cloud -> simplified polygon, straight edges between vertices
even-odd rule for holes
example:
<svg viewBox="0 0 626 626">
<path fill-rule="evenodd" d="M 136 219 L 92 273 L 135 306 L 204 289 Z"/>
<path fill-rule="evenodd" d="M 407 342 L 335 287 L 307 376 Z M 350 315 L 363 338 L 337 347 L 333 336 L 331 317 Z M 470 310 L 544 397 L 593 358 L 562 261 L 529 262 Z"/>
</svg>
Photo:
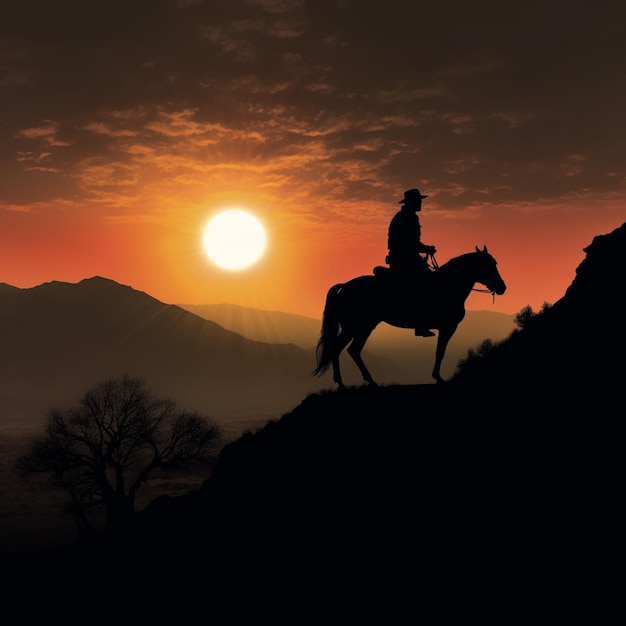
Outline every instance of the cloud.
<svg viewBox="0 0 626 626">
<path fill-rule="evenodd" d="M 82 127 L 85 130 L 90 131 L 96 134 L 109 136 L 112 137 L 132 137 L 137 136 L 138 132 L 137 130 L 125 129 L 112 129 L 111 126 L 101 122 L 91 122 Z"/>
<path fill-rule="evenodd" d="M 0 46 L 0 94 L 10 117 L 0 134 L 0 151 L 7 166 L 2 186 L 12 198 L 43 180 L 36 176 L 59 177 L 54 190 L 115 204 L 114 189 L 133 199 L 175 193 L 175 184 L 200 195 L 214 189 L 271 190 L 277 200 L 295 196 L 339 200 L 344 196 L 380 203 L 407 186 L 429 184 L 441 209 L 461 212 L 477 203 L 554 198 L 595 188 L 598 194 L 620 192 L 624 185 L 623 127 L 624 93 L 619 60 L 626 50 L 622 27 L 626 11 L 613 3 L 593 12 L 570 6 L 565 21 L 555 2 L 530 2 L 520 6 L 470 5 L 462 2 L 422 3 L 395 1 L 305 3 L 300 0 L 234 0 L 227 2 L 175 1 L 132 5 L 115 0 L 100 21 L 62 0 L 53 12 L 41 4 L 52 20 L 46 27 L 29 19 L 27 10 L 16 3 L 9 11 L 14 35 Z"/>
<path fill-rule="evenodd" d="M 68 142 L 57 139 L 57 135 L 59 131 L 59 124 L 51 120 L 46 120 L 39 126 L 20 130 L 15 134 L 19 137 L 31 140 L 38 140 L 47 145 L 53 147 L 65 147 L 71 145 Z"/>
<path fill-rule="evenodd" d="M 245 4 L 258 7 L 269 13 L 281 14 L 295 11 L 304 8 L 304 0 L 245 0 Z"/>
</svg>

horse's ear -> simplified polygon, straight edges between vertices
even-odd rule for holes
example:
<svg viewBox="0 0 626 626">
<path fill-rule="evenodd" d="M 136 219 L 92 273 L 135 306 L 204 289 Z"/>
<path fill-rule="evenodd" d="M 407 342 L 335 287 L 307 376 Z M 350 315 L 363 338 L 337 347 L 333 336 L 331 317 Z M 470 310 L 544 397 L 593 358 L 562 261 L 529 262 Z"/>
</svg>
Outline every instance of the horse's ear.
<svg viewBox="0 0 626 626">
<path fill-rule="evenodd" d="M 480 252 L 480 251 L 477 245 L 474 247 L 476 248 L 476 252 Z"/>
<path fill-rule="evenodd" d="M 483 250 L 483 252 L 488 253 L 487 247 L 488 246 L 484 245 Z"/>
</svg>

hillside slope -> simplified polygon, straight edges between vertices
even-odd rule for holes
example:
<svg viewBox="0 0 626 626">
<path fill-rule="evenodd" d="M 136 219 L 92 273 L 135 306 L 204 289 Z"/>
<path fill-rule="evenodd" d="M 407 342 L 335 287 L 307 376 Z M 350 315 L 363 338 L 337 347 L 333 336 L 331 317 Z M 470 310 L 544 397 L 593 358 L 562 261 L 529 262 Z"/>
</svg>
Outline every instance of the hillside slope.
<svg viewBox="0 0 626 626">
<path fill-rule="evenodd" d="M 524 328 L 465 367 L 449 384 L 360 388 L 311 394 L 289 413 L 228 445 L 201 489 L 187 496 L 156 500 L 124 534 L 103 536 L 95 544 L 42 555 L 21 563 L 47 582 L 61 565 L 75 587 L 88 592 L 96 581 L 107 587 L 111 577 L 98 578 L 104 563 L 117 564 L 115 585 L 143 584 L 153 594 L 185 599 L 185 607 L 212 609 L 226 605 L 232 617 L 248 609 L 257 616 L 290 615 L 296 621 L 338 610 L 345 621 L 367 617 L 390 621 L 425 619 L 434 611 L 443 622 L 450 613 L 507 623 L 523 617 L 573 614 L 601 620 L 615 585 L 610 566 L 621 533 L 619 507 L 622 474 L 621 429 L 623 395 L 619 379 L 606 376 L 601 363 L 626 349 L 625 330 L 613 309 L 624 297 L 624 275 L 625 225 L 593 241 L 570 289 L 551 309 L 528 320 Z M 595 297 L 597 284 L 608 287 L 601 302 Z M 611 341 L 598 341 L 599 330 Z M 162 572 L 177 572 L 174 580 Z"/>
<path fill-rule="evenodd" d="M 221 577 L 260 585 L 268 562 L 287 574 L 276 578 L 289 589 L 297 588 L 292 577 L 312 583 L 323 570 L 326 599 L 334 590 L 359 582 L 359 599 L 394 588 L 422 598 L 472 589 L 473 599 L 482 598 L 485 611 L 498 605 L 495 595 L 508 606 L 508 618 L 514 617 L 517 604 L 547 601 L 559 607 L 577 589 L 587 597 L 612 585 L 607 569 L 620 532 L 618 500 L 623 469 L 620 434 L 623 402 L 621 374 L 608 375 L 603 365 L 626 350 L 626 329 L 619 315 L 624 297 L 626 225 L 593 239 L 566 295 L 546 312 L 529 318 L 527 324 L 446 385 L 368 387 L 310 396 L 280 420 L 229 445 L 201 491 L 178 502 L 156 503 L 135 537 L 135 547 L 147 538 L 176 537 L 168 552 L 180 565 L 204 546 L 218 556 Z M 215 537 L 228 538 L 221 549 L 216 550 Z M 602 612 L 593 601 L 589 607 L 596 616 Z M 192 539 L 187 552 L 180 538 Z M 243 561 L 249 569 L 244 576 L 239 568 Z"/>
</svg>

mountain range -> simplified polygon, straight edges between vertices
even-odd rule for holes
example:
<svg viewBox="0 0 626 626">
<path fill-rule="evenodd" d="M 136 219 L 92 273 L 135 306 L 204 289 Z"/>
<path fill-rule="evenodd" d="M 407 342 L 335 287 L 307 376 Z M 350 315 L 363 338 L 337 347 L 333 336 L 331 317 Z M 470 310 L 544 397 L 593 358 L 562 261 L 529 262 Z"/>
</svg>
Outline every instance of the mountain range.
<svg viewBox="0 0 626 626">
<path fill-rule="evenodd" d="M 73 284 L 52 282 L 30 289 L 17 289 L 4 286 L 0 292 L 0 330 L 4 356 L 0 368 L 0 394 L 7 412 L 13 410 L 14 421 L 47 413 L 50 408 L 61 408 L 73 403 L 93 385 L 123 373 L 142 378 L 155 393 L 173 399 L 184 408 L 235 420 L 250 413 L 257 417 L 272 415 L 301 398 L 302 394 L 315 389 L 314 380 L 302 374 L 311 368 L 310 354 L 293 344 L 270 344 L 252 341 L 175 306 L 165 304 L 144 293 L 99 276 Z"/>
<path fill-rule="evenodd" d="M 93 385 L 124 373 L 145 379 L 151 389 L 178 402 L 185 409 L 198 411 L 220 421 L 231 434 L 240 434 L 245 428 L 283 414 L 307 394 L 333 386 L 329 376 L 321 379 L 310 376 L 315 363 L 314 349 L 322 321 L 292 314 L 226 305 L 166 305 L 145 293 L 102 277 L 93 277 L 76 283 L 50 282 L 27 290 L 0 283 L 0 340 L 4 357 L 0 363 L 0 424 L 15 426 L 41 425 L 50 409 L 70 406 Z M 409 331 L 381 325 L 374 333 L 365 353 L 369 365 L 382 381 L 401 383 L 433 382 L 430 375 L 434 358 L 435 340 L 426 341 L 415 338 Z M 443 374 L 451 374 L 460 358 L 486 338 L 503 339 L 514 328 L 513 317 L 488 311 L 469 311 L 449 346 Z M 346 366 L 346 382 L 360 384 L 360 376 L 355 367 Z"/>
</svg>

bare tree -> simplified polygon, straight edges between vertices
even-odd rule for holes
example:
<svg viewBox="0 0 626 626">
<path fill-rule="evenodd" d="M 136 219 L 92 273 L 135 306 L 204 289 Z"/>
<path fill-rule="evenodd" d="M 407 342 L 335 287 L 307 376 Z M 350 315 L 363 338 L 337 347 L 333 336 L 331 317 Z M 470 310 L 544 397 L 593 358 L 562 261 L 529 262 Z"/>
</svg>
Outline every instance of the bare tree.
<svg viewBox="0 0 626 626">
<path fill-rule="evenodd" d="M 42 476 L 52 485 L 65 491 L 71 497 L 66 510 L 73 514 L 81 531 L 91 531 L 90 514 L 97 510 L 104 510 L 106 527 L 115 527 L 127 522 L 134 513 L 136 493 L 155 469 L 180 469 L 209 465 L 216 457 L 222 441 L 221 429 L 217 424 L 197 414 L 180 410 L 171 400 L 157 398 L 146 389 L 144 381 L 124 375 L 101 383 L 85 393 L 78 407 L 63 411 L 51 411 L 44 436 L 34 441 L 30 453 L 17 459 L 16 470 L 23 477 Z"/>
</svg>

